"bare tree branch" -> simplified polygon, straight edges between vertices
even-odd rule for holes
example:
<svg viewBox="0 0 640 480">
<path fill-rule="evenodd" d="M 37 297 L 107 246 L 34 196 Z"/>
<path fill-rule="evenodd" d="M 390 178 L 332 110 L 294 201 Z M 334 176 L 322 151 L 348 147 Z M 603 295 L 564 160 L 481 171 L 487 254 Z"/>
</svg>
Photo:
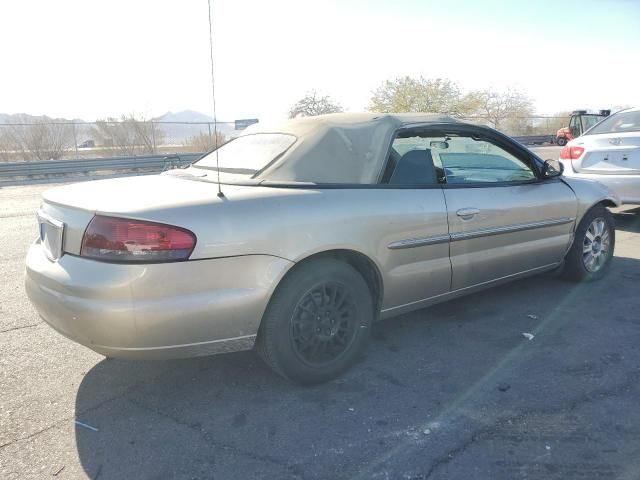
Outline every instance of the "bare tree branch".
<svg viewBox="0 0 640 480">
<path fill-rule="evenodd" d="M 314 116 L 331 113 L 338 113 L 343 111 L 343 107 L 334 101 L 328 96 L 323 96 L 319 97 L 317 91 L 313 90 L 309 92 L 292 107 L 289 114 L 289 118 Z"/>
<path fill-rule="evenodd" d="M 73 133 L 72 126 L 67 123 L 56 122 L 48 117 L 41 117 L 34 121 L 18 117 L 13 123 L 4 128 L 3 138 L 23 160 L 35 159 L 40 160 L 56 160 L 62 158 L 67 150 L 73 145 Z"/>
<path fill-rule="evenodd" d="M 153 153 L 154 149 L 154 135 L 156 145 L 160 142 L 163 135 L 162 131 L 159 129 L 152 130 L 152 122 L 141 119 L 137 119 L 133 114 L 127 116 L 123 115 L 119 119 L 111 117 L 96 121 L 96 125 L 91 129 L 91 135 L 106 147 L 112 147 L 118 153 L 122 155 L 133 155 L 143 153 Z"/>
</svg>

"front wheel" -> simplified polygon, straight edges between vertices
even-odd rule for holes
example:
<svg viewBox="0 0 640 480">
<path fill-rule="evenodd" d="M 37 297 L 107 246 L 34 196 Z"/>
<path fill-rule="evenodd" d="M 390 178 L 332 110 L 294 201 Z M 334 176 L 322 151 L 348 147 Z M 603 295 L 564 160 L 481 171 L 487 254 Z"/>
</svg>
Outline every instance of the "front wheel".
<svg viewBox="0 0 640 480">
<path fill-rule="evenodd" d="M 274 294 L 262 321 L 257 344 L 258 352 L 270 367 L 285 378 L 300 384 L 318 384 L 334 378 L 350 367 L 366 347 L 372 320 L 374 315 L 372 295 L 367 284 L 359 273 L 348 264 L 331 258 L 320 258 L 298 266 L 285 278 Z"/>
<path fill-rule="evenodd" d="M 595 280 L 602 278 L 609 267 L 612 259 L 615 245 L 615 231 L 613 219 L 611 214 L 604 206 L 596 206 L 587 212 L 577 227 L 573 244 L 566 257 L 564 272 L 565 277 L 576 281 Z"/>
</svg>

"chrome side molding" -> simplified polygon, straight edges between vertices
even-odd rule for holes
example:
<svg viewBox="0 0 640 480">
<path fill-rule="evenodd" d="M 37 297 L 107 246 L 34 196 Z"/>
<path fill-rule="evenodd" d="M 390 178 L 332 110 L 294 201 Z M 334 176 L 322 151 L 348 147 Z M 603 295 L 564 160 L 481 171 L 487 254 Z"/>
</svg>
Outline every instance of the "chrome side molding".
<svg viewBox="0 0 640 480">
<path fill-rule="evenodd" d="M 450 237 L 449 233 L 444 235 L 441 235 L 415 238 L 393 242 L 388 245 L 388 249 L 400 249 L 413 248 L 422 246 L 433 245 L 441 243 L 446 243 L 450 241 Z"/>
<path fill-rule="evenodd" d="M 501 227 L 489 228 L 474 230 L 467 232 L 458 232 L 449 234 L 420 237 L 397 241 L 393 242 L 388 245 L 388 249 L 401 249 L 412 248 L 449 242 L 450 241 L 458 241 L 496 235 L 507 233 L 511 233 L 546 227 L 571 223 L 575 221 L 575 217 L 561 217 L 563 218 L 551 219 L 537 222 L 509 225 Z"/>
<path fill-rule="evenodd" d="M 482 229 L 469 231 L 470 232 L 459 232 L 450 234 L 451 241 L 455 241 L 471 239 L 487 236 L 497 235 L 505 233 L 511 233 L 546 227 L 571 223 L 575 221 L 575 217 L 565 217 L 563 218 L 553 219 L 536 222 L 517 224 L 500 227 Z"/>
</svg>

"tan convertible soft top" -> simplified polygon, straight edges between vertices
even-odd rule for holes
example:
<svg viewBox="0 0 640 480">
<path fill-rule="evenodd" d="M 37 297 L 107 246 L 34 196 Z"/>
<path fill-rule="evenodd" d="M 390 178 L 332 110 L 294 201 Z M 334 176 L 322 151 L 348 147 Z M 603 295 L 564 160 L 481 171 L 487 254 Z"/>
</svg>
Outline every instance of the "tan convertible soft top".
<svg viewBox="0 0 640 480">
<path fill-rule="evenodd" d="M 367 184 L 375 182 L 382 168 L 394 132 L 403 125 L 424 123 L 455 122 L 453 118 L 436 114 L 406 113 L 402 114 L 356 113 L 339 113 L 290 120 L 274 123 L 257 123 L 243 132 L 242 136 L 260 133 L 281 133 L 294 135 L 297 139 L 285 154 L 261 174 L 260 178 L 272 181 L 287 181 L 321 183 L 346 183 Z"/>
</svg>

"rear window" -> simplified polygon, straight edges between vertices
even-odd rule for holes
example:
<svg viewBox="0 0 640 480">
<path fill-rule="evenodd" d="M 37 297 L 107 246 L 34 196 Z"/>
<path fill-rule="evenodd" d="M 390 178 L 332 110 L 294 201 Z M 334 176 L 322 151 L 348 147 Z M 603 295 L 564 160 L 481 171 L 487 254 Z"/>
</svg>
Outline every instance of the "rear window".
<svg viewBox="0 0 640 480">
<path fill-rule="evenodd" d="M 611 116 L 607 118 L 586 133 L 585 135 L 614 133 L 633 132 L 640 131 L 640 111 L 631 111 L 627 112 L 622 112 Z"/>
<path fill-rule="evenodd" d="M 251 175 L 255 174 L 264 168 L 284 153 L 296 140 L 295 136 L 287 134 L 259 133 L 239 137 L 228 142 L 194 163 L 195 167 L 216 169 L 218 164 L 221 172 Z"/>
</svg>

